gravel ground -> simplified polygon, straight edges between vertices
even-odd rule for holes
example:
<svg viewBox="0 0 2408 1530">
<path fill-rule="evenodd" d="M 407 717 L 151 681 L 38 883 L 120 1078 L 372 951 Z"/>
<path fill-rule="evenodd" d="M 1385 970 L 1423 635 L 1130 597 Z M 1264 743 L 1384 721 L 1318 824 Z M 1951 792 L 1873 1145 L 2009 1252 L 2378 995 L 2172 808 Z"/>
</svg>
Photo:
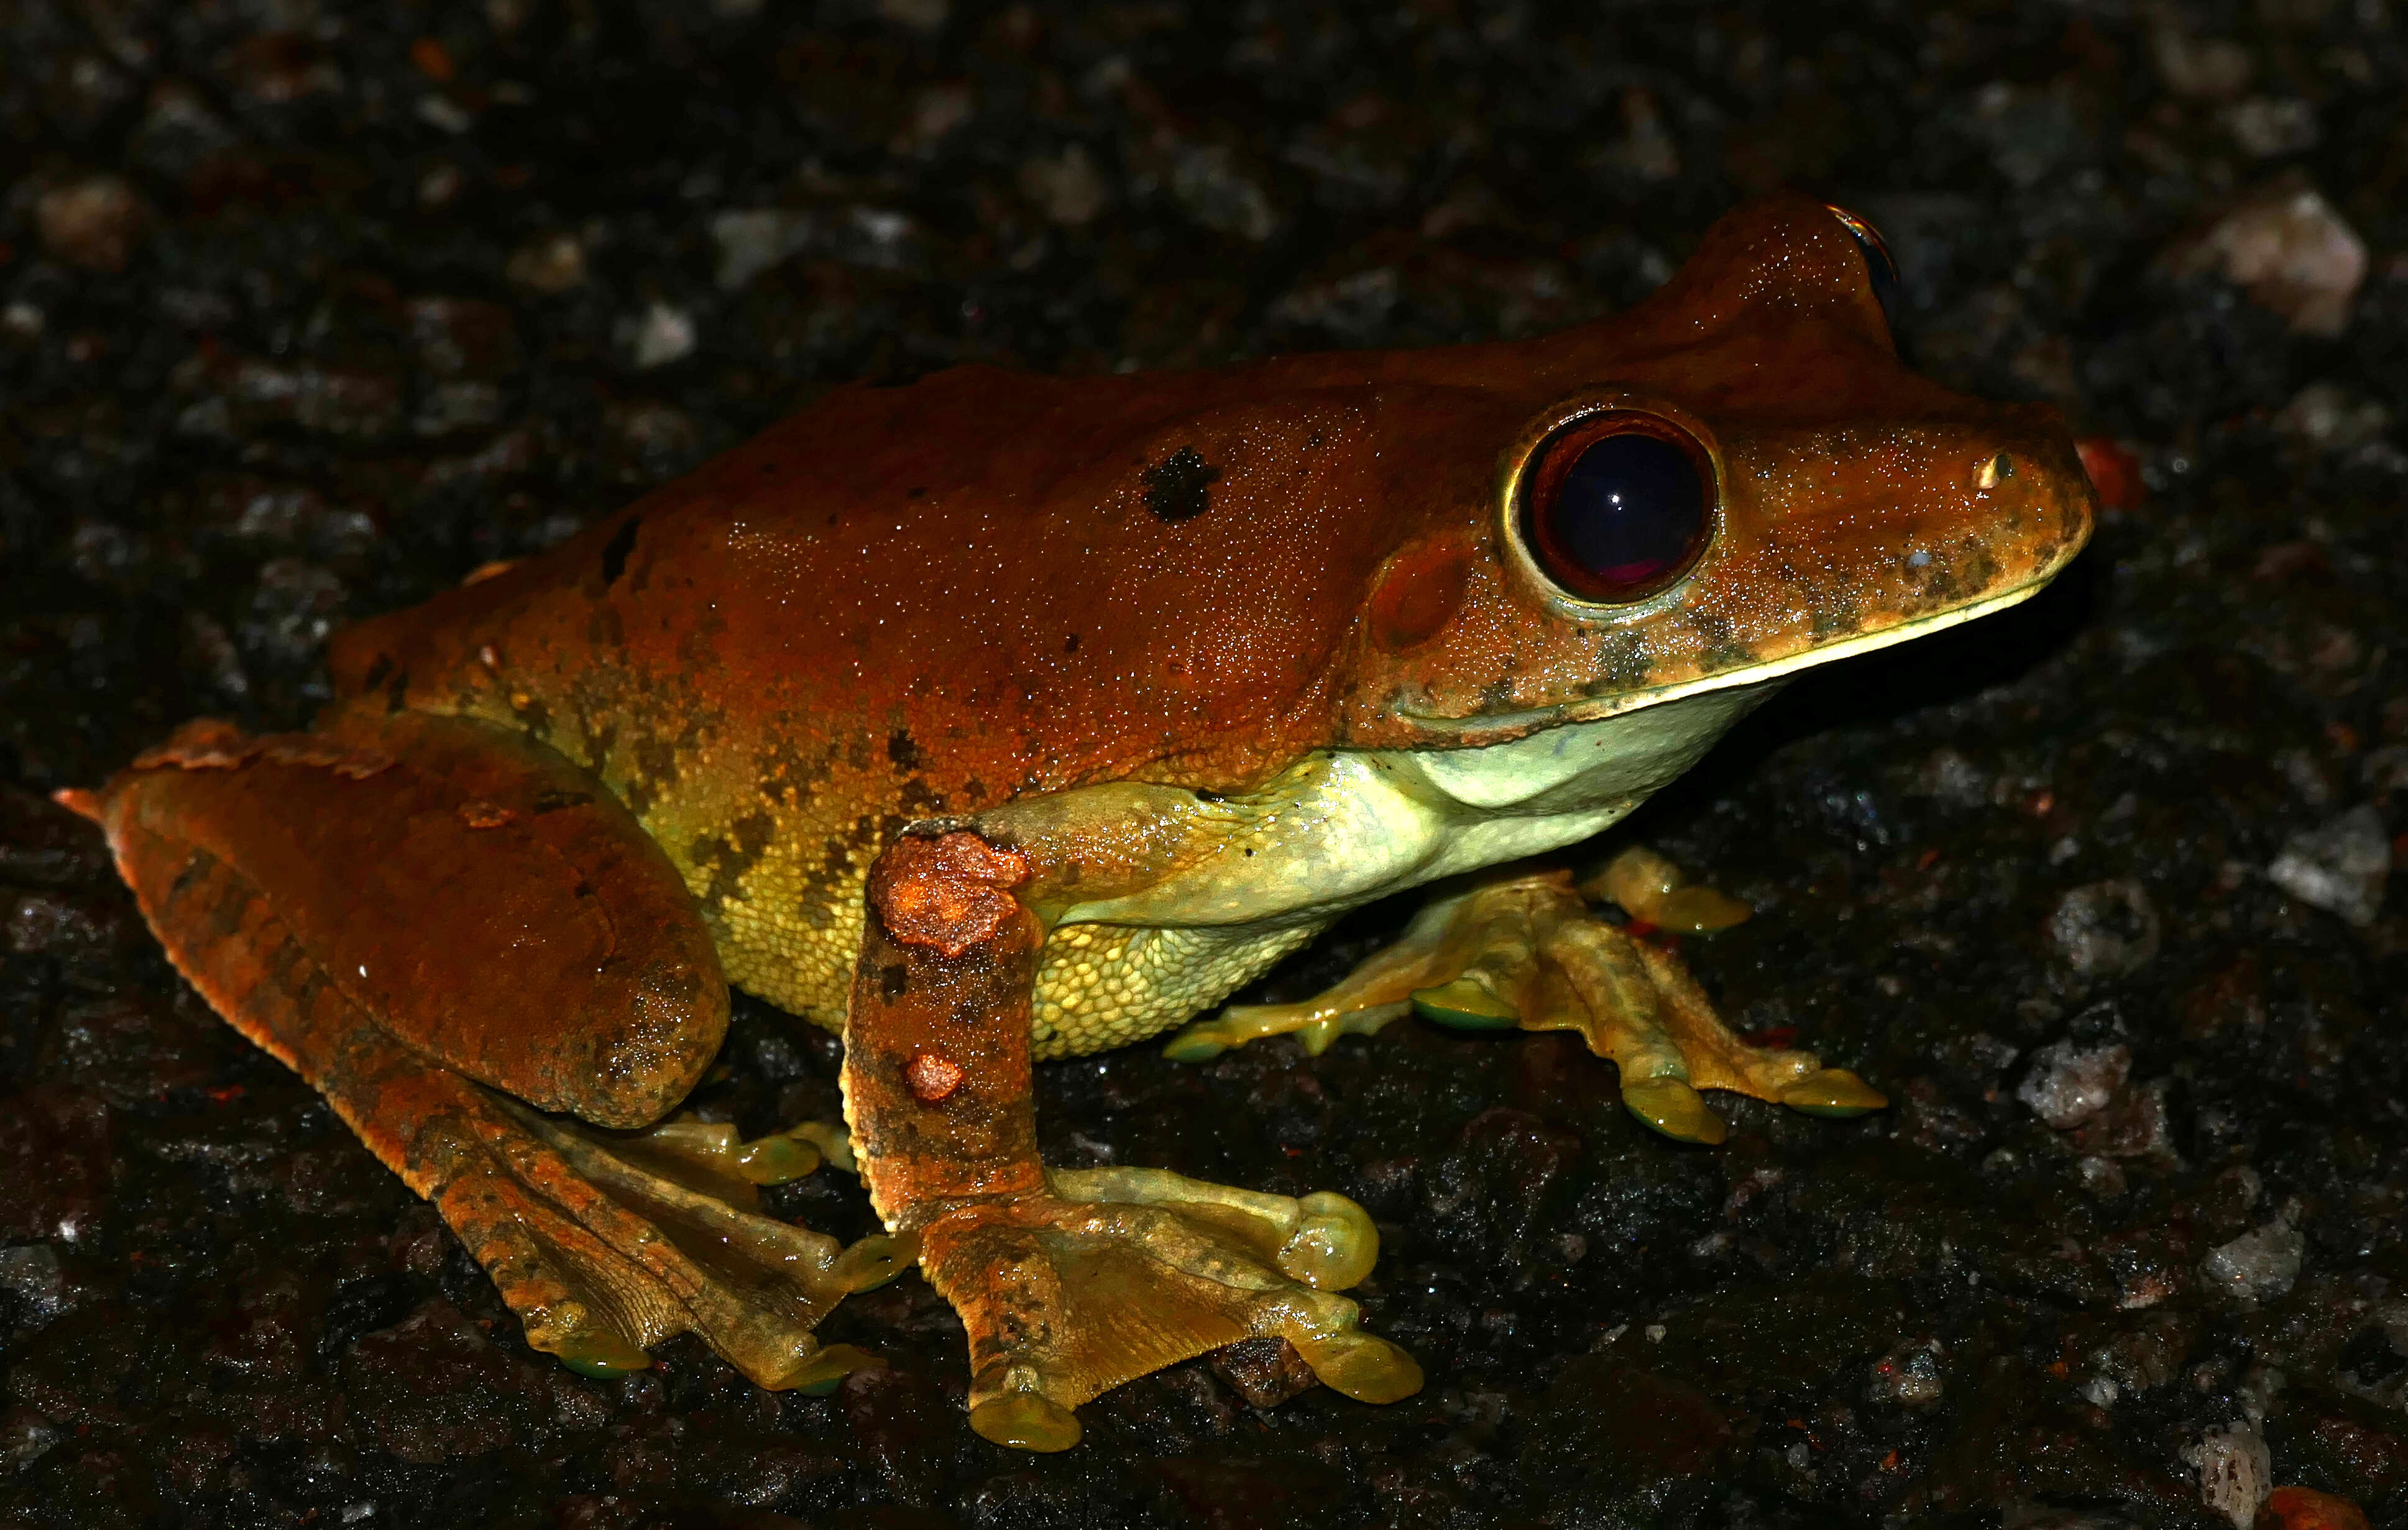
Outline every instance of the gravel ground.
<svg viewBox="0 0 2408 1530">
<path fill-rule="evenodd" d="M 0 0 L 0 1523 L 26 1525 L 2243 1525 L 2269 1484 L 2322 1488 L 2408 1526 L 2406 910 L 2385 888 L 2408 787 L 2408 459 L 2392 408 L 2408 380 L 2408 22 L 2382 0 L 1554 7 L 1467 0 L 1006 6 L 954 0 L 488 0 L 480 7 L 296 0 Z M 1896 1109 L 1841 1124 L 1739 1103 L 1722 1149 L 1678 1148 L 1625 1118 L 1605 1068 L 1564 1037 L 1466 1037 L 1408 1023 L 1312 1060 L 1284 1041 L 1181 1067 L 1141 1050 L 1040 1069 L 1050 1154 L 1357 1196 L 1384 1226 L 1367 1320 L 1423 1358 L 1428 1390 L 1383 1410 L 1283 1388 L 1275 1357 L 1239 1351 L 1169 1369 L 1088 1407 L 1086 1446 L 1055 1459 L 999 1452 L 968 1432 L 959 1325 L 915 1277 L 847 1305 L 824 1330 L 891 1359 L 823 1399 L 758 1393 L 689 1341 L 624 1383 L 587 1382 L 530 1353 L 474 1265 L 299 1083 L 218 1023 L 172 977 L 84 829 L 44 795 L 101 776 L 190 714 L 292 727 L 322 698 L 325 634 L 559 537 L 838 383 L 982 359 L 1067 372 L 1534 333 L 1621 307 L 1660 281 L 1720 209 L 1776 184 L 1811 187 L 1874 217 L 1901 258 L 1896 326 L 1918 365 L 1958 387 L 2062 404 L 2119 508 L 2060 585 L 2017 612 L 1800 682 L 1632 827 L 1758 911 L 1684 953 L 1744 1029 L 1795 1037 L 1890 1089 Z M 755 1130 L 832 1108 L 835 1044 L 746 1002 L 703 1108 Z M 779 1193 L 779 1209 L 848 1237 L 869 1226 L 858 1189 L 830 1173 Z M 1305 990 L 1395 926 L 1393 908 L 1354 919 L 1268 985 Z"/>
</svg>

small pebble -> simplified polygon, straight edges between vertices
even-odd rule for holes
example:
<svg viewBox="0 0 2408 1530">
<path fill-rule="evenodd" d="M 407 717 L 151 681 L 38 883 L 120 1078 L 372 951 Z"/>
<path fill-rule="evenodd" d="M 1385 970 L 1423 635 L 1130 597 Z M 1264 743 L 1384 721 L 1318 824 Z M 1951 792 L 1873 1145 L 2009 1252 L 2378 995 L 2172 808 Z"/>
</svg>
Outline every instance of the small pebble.
<svg viewBox="0 0 2408 1530">
<path fill-rule="evenodd" d="M 2215 1248 L 2201 1262 L 2200 1270 L 2207 1288 L 2237 1300 L 2259 1302 L 2285 1294 L 2295 1284 L 2306 1251 L 2303 1235 L 2286 1221 L 2278 1220 Z"/>
<path fill-rule="evenodd" d="M 114 273 L 124 269 L 141 236 L 145 221 L 144 209 L 132 186 L 122 177 L 98 174 L 45 190 L 36 204 L 36 219 L 45 250 L 59 259 L 86 269 Z"/>
<path fill-rule="evenodd" d="M 2255 1530 L 2371 1530 L 2368 1516 L 2357 1504 L 2334 1494 L 2301 1486 L 2286 1486 L 2275 1488 L 2263 1504 L 2255 1522 Z"/>
<path fill-rule="evenodd" d="M 583 283 L 588 268 L 583 243 L 573 234 L 555 231 L 528 241 L 512 253 L 506 265 L 506 274 L 511 282 L 542 294 L 558 294 Z"/>
<path fill-rule="evenodd" d="M 2250 1530 L 2261 1504 L 2267 1499 L 2271 1485 L 2271 1460 L 2268 1447 L 2258 1428 L 2244 1422 L 2221 1430 L 2209 1431 L 2186 1454 L 2198 1467 L 2200 1502 L 2213 1512 L 2222 1515 L 2238 1530 Z"/>
<path fill-rule="evenodd" d="M 2046 925 L 2050 938 L 2073 971 L 2086 977 L 2107 978 L 2128 975 L 2147 965 L 2157 955 L 2163 926 L 2144 885 L 2132 879 L 2114 879 L 2075 888 L 2061 896 Z"/>
<path fill-rule="evenodd" d="M 650 369 L 672 364 L 691 354 L 698 342 L 693 317 L 684 310 L 662 301 L 654 301 L 637 318 L 623 322 L 619 331 L 622 343 L 626 346 L 637 369 Z"/>
<path fill-rule="evenodd" d="M 2215 269 L 2285 319 L 2295 333 L 2331 337 L 2346 330 L 2352 302 L 2367 273 L 2369 257 L 2365 243 L 2315 188 L 2286 178 L 2262 188 L 2235 204 L 2171 258 L 2176 271 Z"/>
<path fill-rule="evenodd" d="M 2131 1064 L 2130 1047 L 2122 1043 L 2086 1048 L 2067 1039 L 2039 1050 L 2015 1096 L 2050 1126 L 2058 1130 L 2072 1129 L 2106 1110 L 2128 1078 Z"/>
<path fill-rule="evenodd" d="M 2297 899 L 2338 915 L 2360 928 L 2372 924 L 2379 912 L 2390 870 L 2391 844 L 2380 813 L 2372 804 L 2359 806 L 2288 838 L 2266 871 L 2270 880 Z"/>
</svg>

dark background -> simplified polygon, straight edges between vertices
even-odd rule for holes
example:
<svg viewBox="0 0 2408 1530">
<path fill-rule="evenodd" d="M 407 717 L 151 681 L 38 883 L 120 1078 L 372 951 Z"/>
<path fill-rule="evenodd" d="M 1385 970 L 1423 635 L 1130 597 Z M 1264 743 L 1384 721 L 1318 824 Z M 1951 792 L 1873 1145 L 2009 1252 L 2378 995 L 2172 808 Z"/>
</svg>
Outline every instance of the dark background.
<svg viewBox="0 0 2408 1530">
<path fill-rule="evenodd" d="M 2170 4 L 1487 5 L 500 0 L 449 7 L 308 0 L 0 0 L 0 1520 L 19 1525 L 2209 1525 L 2193 1465 L 2202 1437 L 2408 1525 L 2404 915 L 2378 897 L 2408 764 L 2400 397 L 2408 371 L 2408 20 L 2384 0 Z M 979 360 L 1069 372 L 1536 333 L 1630 304 L 1737 198 L 1788 184 L 1840 199 L 1885 226 L 1904 266 L 1895 326 L 1917 365 L 1958 388 L 2058 402 L 2121 484 L 2095 548 L 2044 597 L 2009 616 L 1805 679 L 1631 827 L 1759 910 L 1684 953 L 1735 1022 L 1865 1071 L 1898 1108 L 1848 1124 L 1736 1102 L 1721 1150 L 1673 1146 L 1623 1115 L 1607 1068 L 1565 1037 L 1462 1037 L 1410 1022 L 1310 1061 L 1286 1041 L 1182 1067 L 1140 1050 L 1042 1069 L 1050 1154 L 1358 1197 L 1384 1225 L 1366 1320 L 1421 1356 L 1429 1388 L 1383 1410 L 1312 1392 L 1258 1410 L 1241 1356 L 1179 1366 L 1087 1407 L 1084 1447 L 1034 1460 L 969 1435 L 959 1326 L 914 1276 L 842 1308 L 824 1332 L 891 1358 L 824 1399 L 759 1394 L 687 1340 L 624 1383 L 589 1383 L 528 1352 L 475 1266 L 298 1082 L 217 1023 L 167 970 L 85 830 L 43 795 L 104 775 L 190 714 L 293 727 L 322 698 L 326 632 L 552 541 L 835 385 Z M 746 1002 L 704 1110 L 757 1130 L 834 1108 L 835 1043 Z M 869 1225 L 853 1182 L 826 1173 L 781 1194 L 781 1209 L 848 1237 Z M 1298 993 L 1345 965 L 1401 913 L 1364 915 L 1272 981 Z"/>
</svg>

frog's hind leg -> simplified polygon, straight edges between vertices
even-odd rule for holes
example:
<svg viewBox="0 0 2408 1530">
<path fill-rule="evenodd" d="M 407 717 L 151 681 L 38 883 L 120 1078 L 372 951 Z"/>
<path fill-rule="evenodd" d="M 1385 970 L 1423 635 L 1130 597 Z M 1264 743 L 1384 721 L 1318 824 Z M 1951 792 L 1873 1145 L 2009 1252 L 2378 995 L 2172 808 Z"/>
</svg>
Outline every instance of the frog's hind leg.
<svg viewBox="0 0 2408 1530">
<path fill-rule="evenodd" d="M 1676 956 L 1635 932 L 1605 922 L 1589 910 L 1568 872 L 1551 871 L 1501 878 L 1432 902 L 1398 939 L 1326 994 L 1294 1006 L 1240 1008 L 1187 1027 L 1166 1049 L 1175 1057 L 1203 1057 L 1257 1036 L 1294 1031 L 1325 1046 L 1342 1031 L 1374 1028 L 1351 1020 L 1356 1012 L 1376 1013 L 1381 1024 L 1409 1006 L 1440 1023 L 1472 1029 L 1575 1030 L 1595 1052 L 1616 1063 L 1624 1103 L 1641 1122 L 1676 1139 L 1718 1143 L 1727 1130 L 1699 1095 L 1700 1089 L 1728 1090 L 1818 1114 L 1852 1115 L 1884 1107 L 1885 1098 L 1845 1069 L 1824 1068 L 1811 1052 L 1752 1046 L 1728 1029 Z M 1629 851 L 1599 877 L 1600 889 L 1647 924 L 1696 931 L 1734 922 L 1745 910 L 1706 889 L 1684 885 L 1670 865 L 1648 851 Z"/>
<path fill-rule="evenodd" d="M 674 871 L 615 799 L 557 754 L 480 722 L 402 716 L 327 736 L 248 738 L 222 725 L 197 726 L 78 805 L 98 816 L 144 912 L 179 969 L 228 1021 L 311 1082 L 377 1155 L 436 1204 L 523 1322 L 527 1341 L 594 1375 L 645 1367 L 645 1348 L 690 1329 L 764 1386 L 812 1385 L 864 1362 L 857 1351 L 817 1346 L 811 1327 L 844 1294 L 891 1273 L 910 1252 L 870 1243 L 845 1251 L 832 1239 L 761 1215 L 753 1186 L 817 1161 L 799 1142 L 733 1143 L 725 1130 L 685 1121 L 637 1133 L 681 1099 L 713 1056 L 725 1025 L 726 994 L 706 930 Z"/>
</svg>

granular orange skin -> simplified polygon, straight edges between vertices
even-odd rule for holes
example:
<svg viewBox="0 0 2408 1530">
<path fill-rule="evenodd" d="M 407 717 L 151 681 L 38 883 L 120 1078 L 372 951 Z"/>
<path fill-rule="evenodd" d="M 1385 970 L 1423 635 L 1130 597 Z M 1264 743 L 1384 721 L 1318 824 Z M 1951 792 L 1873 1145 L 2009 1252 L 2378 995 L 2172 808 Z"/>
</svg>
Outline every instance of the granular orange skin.
<svg viewBox="0 0 2408 1530">
<path fill-rule="evenodd" d="M 1288 1266 L 1355 1269 L 1345 1209 L 1232 1194 L 1205 1210 L 1056 1194 L 1035 1148 L 1032 1057 L 1125 1043 L 1182 1021 L 1311 931 L 1297 920 L 1238 948 L 1145 967 L 1110 924 L 1057 919 L 1251 856 L 1283 799 L 1240 800 L 1339 752 L 1475 750 L 1642 708 L 1680 687 L 1754 680 L 2037 588 L 2084 544 L 2096 508 L 2071 442 L 2052 410 L 1956 396 L 1899 365 L 1854 237 L 1819 203 L 1776 195 L 1725 218 L 1673 280 L 1631 313 L 1532 341 L 1283 358 L 1211 371 L 1055 379 L 962 367 L 900 389 L 847 388 L 547 553 L 337 636 L 329 658 L 340 697 L 310 734 L 258 740 L 205 721 L 71 804 L 98 820 L 168 953 L 223 1016 L 312 1082 L 378 1155 L 440 1205 L 544 1349 L 609 1370 L 689 1326 L 768 1386 L 824 1379 L 809 1329 L 861 1269 L 747 1209 L 703 1206 L 681 1178 L 615 1178 L 594 1145 L 506 1099 L 620 1129 L 657 1121 L 692 1089 L 724 1034 L 729 982 L 846 1034 L 847 1121 L 872 1199 L 968 1323 L 991 1437 L 1048 1450 L 1076 1437 L 1068 1408 L 1125 1376 L 1246 1336 L 1287 1337 L 1330 1384 L 1373 1401 L 1399 1396 L 1419 1375 Z M 1512 530 L 1513 478 L 1569 409 L 1612 408 L 1674 422 L 1719 489 L 1705 551 L 1671 589 L 1623 610 L 1584 606 L 1534 572 Z M 1108 1297 L 1146 1319 L 1144 1345 L 1106 1344 Z M 770 1273 L 734 1280 L 716 1261 L 732 1248 Z M 1081 1029 L 1039 1026 L 1075 989 Z"/>
</svg>

